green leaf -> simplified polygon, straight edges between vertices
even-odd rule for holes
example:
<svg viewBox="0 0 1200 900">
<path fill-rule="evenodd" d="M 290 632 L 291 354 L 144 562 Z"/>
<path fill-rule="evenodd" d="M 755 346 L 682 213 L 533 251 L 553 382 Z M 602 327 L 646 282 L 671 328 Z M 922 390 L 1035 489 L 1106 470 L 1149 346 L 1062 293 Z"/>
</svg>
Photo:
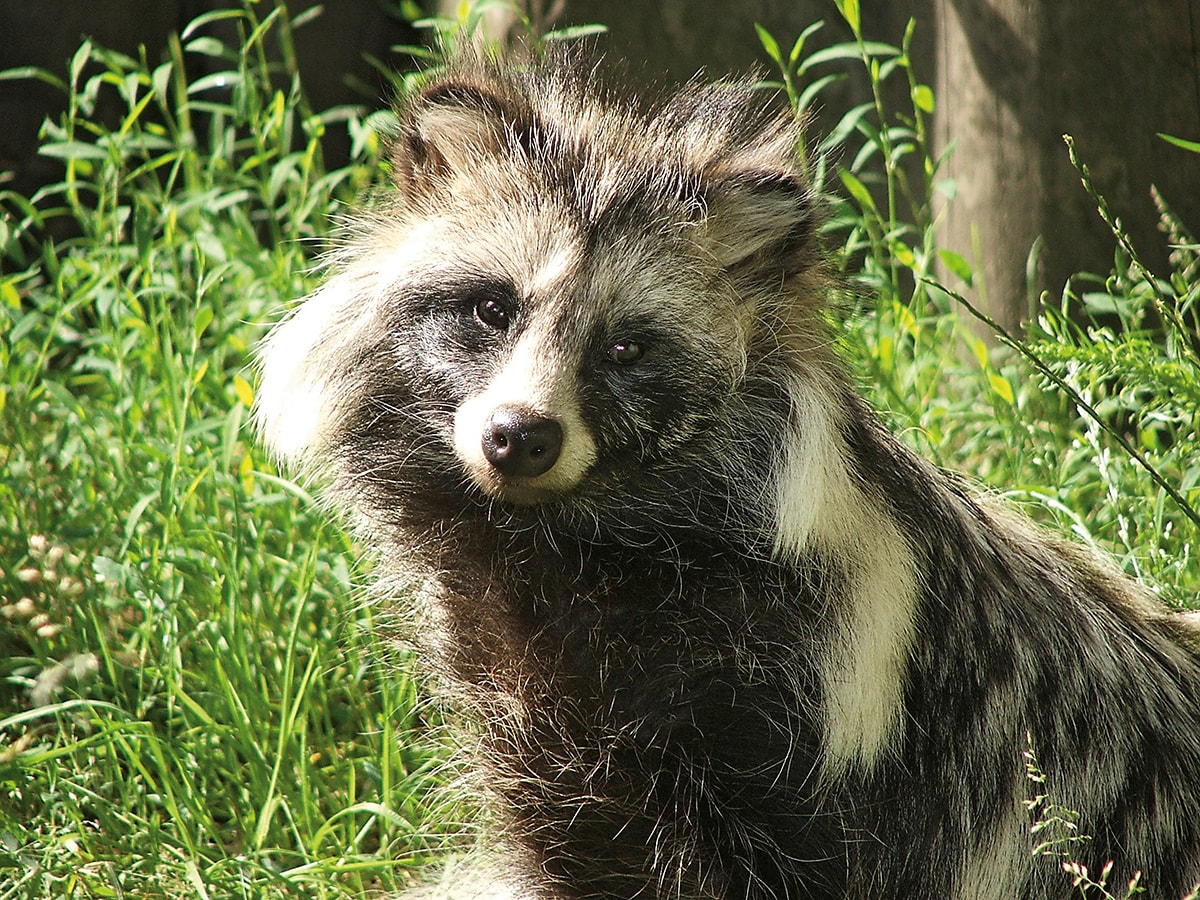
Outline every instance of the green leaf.
<svg viewBox="0 0 1200 900">
<path fill-rule="evenodd" d="M 202 383 L 210 367 L 210 360 L 206 359 L 200 363 L 192 373 L 191 377 L 193 385 L 198 385 Z"/>
<path fill-rule="evenodd" d="M 904 335 L 915 338 L 918 334 L 918 323 L 915 315 L 910 307 L 904 303 L 896 302 L 892 304 L 892 311 L 896 318 L 896 325 Z"/>
<path fill-rule="evenodd" d="M 62 159 L 76 159 L 103 160 L 109 158 L 106 150 L 93 144 L 79 141 L 64 141 L 43 144 L 39 149 L 40 154 L 48 157 Z"/>
<path fill-rule="evenodd" d="M 949 249 L 939 249 L 938 254 L 941 261 L 949 271 L 969 285 L 973 283 L 973 269 L 966 259 L 959 254 Z"/>
<path fill-rule="evenodd" d="M 132 212 L 134 241 L 140 259 L 145 260 L 149 259 L 156 226 L 156 218 L 152 210 L 144 203 L 139 203 L 133 207 Z"/>
<path fill-rule="evenodd" d="M 989 367 L 989 353 L 987 345 L 982 339 L 973 335 L 967 335 L 963 338 L 972 351 L 981 369 L 986 371 Z"/>
<path fill-rule="evenodd" d="M 32 80 L 40 81 L 65 91 L 67 86 L 63 80 L 52 73 L 36 67 L 28 66 L 8 69 L 0 71 L 0 81 L 15 80 L 15 81 Z"/>
<path fill-rule="evenodd" d="M 185 41 L 195 32 L 212 22 L 228 19 L 245 18 L 247 13 L 239 9 L 225 9 L 204 13 L 191 20 L 186 26 L 180 37 Z"/>
<path fill-rule="evenodd" d="M 202 306 L 197 313 L 194 322 L 194 333 L 197 338 L 201 337 L 214 319 L 214 309 L 210 306 Z"/>
<path fill-rule="evenodd" d="M 795 66 L 800 57 L 807 39 L 824 25 L 824 21 L 818 20 L 807 27 L 803 30 L 794 43 L 790 52 L 788 61 L 790 66 Z M 807 69 L 807 62 L 804 68 Z"/>
<path fill-rule="evenodd" d="M 160 498 L 158 491 L 152 491 L 142 496 L 134 505 L 126 518 L 124 530 L 124 539 L 127 546 L 132 541 L 138 524 L 146 510 L 151 504 Z M 94 565 L 94 570 L 101 579 L 119 585 L 124 579 L 124 570 L 112 560 L 106 559 L 97 559 Z"/>
<path fill-rule="evenodd" d="M 1190 141 L 1162 133 L 1158 133 L 1158 137 L 1171 144 L 1185 150 L 1195 153 L 1200 153 L 1200 142 Z"/>
<path fill-rule="evenodd" d="M 1015 405 L 1015 396 L 1010 382 L 1001 374 L 994 372 L 989 372 L 988 375 L 990 385 L 995 393 L 1010 405 Z"/>
<path fill-rule="evenodd" d="M 70 66 L 70 79 L 72 85 L 77 84 L 84 67 L 91 57 L 92 45 L 90 41 L 85 40 L 76 51 L 72 58 Z"/>
<path fill-rule="evenodd" d="M 889 335 L 885 334 L 879 338 L 876 348 L 876 355 L 882 368 L 886 371 L 890 371 L 893 367 L 895 359 L 895 339 Z"/>
<path fill-rule="evenodd" d="M 77 398 L 61 383 L 52 379 L 46 379 L 41 382 L 40 387 L 56 404 L 64 409 L 78 413 L 81 408 Z"/>
<path fill-rule="evenodd" d="M 768 56 L 781 67 L 785 66 L 780 47 L 775 38 L 760 24 L 756 22 L 754 27 L 760 42 Z"/>
<path fill-rule="evenodd" d="M 802 113 L 806 112 L 812 104 L 817 95 L 828 85 L 836 81 L 842 80 L 846 77 L 844 73 L 834 73 L 822 77 L 808 84 L 800 94 L 796 104 L 797 112 Z"/>
<path fill-rule="evenodd" d="M 608 27 L 599 23 L 592 23 L 560 28 L 546 33 L 541 37 L 544 43 L 566 42 L 607 33 Z"/>
<path fill-rule="evenodd" d="M 842 170 L 839 174 L 844 185 L 852 196 L 864 210 L 875 212 L 876 208 L 874 200 L 866 186 L 851 172 Z"/>
<path fill-rule="evenodd" d="M 254 404 L 254 391 L 252 387 L 246 379 L 239 375 L 235 375 L 233 379 L 233 387 L 235 394 L 240 402 L 247 408 L 252 408 Z"/>
<path fill-rule="evenodd" d="M 187 92 L 190 96 L 209 90 L 216 90 L 221 91 L 233 88 L 241 84 L 242 76 L 236 71 L 231 70 L 227 71 L 216 72 L 200 77 L 188 85 Z"/>
<path fill-rule="evenodd" d="M 864 118 L 874 112 L 874 104 L 870 102 L 864 102 L 846 112 L 826 137 L 821 142 L 822 151 L 827 151 L 842 144 L 857 127 Z"/>
<path fill-rule="evenodd" d="M 169 88 L 173 70 L 173 64 L 168 61 L 155 68 L 152 75 L 152 84 L 154 92 L 158 97 L 160 102 L 165 104 L 170 102 L 170 92 Z"/>
<path fill-rule="evenodd" d="M 852 31 L 856 36 L 860 34 L 861 28 L 860 10 L 858 0 L 835 0 L 835 4 L 839 12 L 847 23 Z"/>
<path fill-rule="evenodd" d="M 910 247 L 902 241 L 897 240 L 892 243 L 891 250 L 893 257 L 902 265 L 909 268 L 914 268 L 916 264 L 916 259 L 914 254 Z"/>
<path fill-rule="evenodd" d="M 226 55 L 225 51 L 225 47 L 220 41 L 215 38 L 205 36 L 201 36 L 189 41 L 185 48 L 187 52 L 211 57 L 220 58 Z"/>
<path fill-rule="evenodd" d="M 869 57 L 880 57 L 889 58 L 899 56 L 901 51 L 896 47 L 883 43 L 867 41 L 860 45 L 856 43 L 840 43 L 814 52 L 805 62 L 806 69 L 822 63 L 849 60 L 861 60 L 864 53 Z"/>
<path fill-rule="evenodd" d="M 912 94 L 912 98 L 915 106 L 920 110 L 928 114 L 932 114 L 935 110 L 935 100 L 933 91 L 928 85 L 918 84 L 913 87 Z"/>
</svg>

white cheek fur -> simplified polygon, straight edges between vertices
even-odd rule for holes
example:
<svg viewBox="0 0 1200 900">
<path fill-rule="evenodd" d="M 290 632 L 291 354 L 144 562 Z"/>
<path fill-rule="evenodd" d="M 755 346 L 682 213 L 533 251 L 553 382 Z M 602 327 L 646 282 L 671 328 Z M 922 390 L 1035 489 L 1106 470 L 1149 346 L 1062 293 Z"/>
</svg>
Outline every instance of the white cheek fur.
<svg viewBox="0 0 1200 900">
<path fill-rule="evenodd" d="M 433 219 L 397 232 L 380 234 L 376 252 L 364 254 L 350 267 L 307 298 L 271 330 L 258 357 L 261 375 L 254 413 L 254 423 L 262 442 L 277 458 L 291 465 L 302 465 L 321 452 L 328 435 L 336 428 L 338 412 L 346 391 L 352 389 L 341 370 L 354 355 L 357 348 L 383 327 L 379 309 L 390 288 L 433 252 L 446 228 L 445 223 Z"/>
<path fill-rule="evenodd" d="M 255 425 L 264 444 L 280 459 L 295 464 L 319 446 L 329 407 L 328 397 L 329 379 L 314 360 L 327 356 L 319 350 L 327 336 L 345 333 L 336 327 L 340 312 L 348 298 L 340 280 L 336 279 L 306 301 L 272 330 L 261 353 L 261 377 L 255 407 Z"/>
</svg>

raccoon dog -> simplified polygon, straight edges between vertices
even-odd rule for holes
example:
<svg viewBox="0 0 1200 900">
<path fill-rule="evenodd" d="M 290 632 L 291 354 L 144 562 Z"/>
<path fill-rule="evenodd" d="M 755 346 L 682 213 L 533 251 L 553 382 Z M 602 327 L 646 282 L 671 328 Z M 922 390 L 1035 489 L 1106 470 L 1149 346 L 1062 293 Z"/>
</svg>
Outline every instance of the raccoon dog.
<svg viewBox="0 0 1200 900">
<path fill-rule="evenodd" d="M 831 346 L 813 197 L 795 155 L 797 126 L 746 83 L 694 86 L 652 104 L 616 98 L 580 63 L 560 59 L 522 67 L 459 62 L 407 104 L 391 161 L 395 195 L 359 217 L 327 283 L 274 329 L 265 347 L 257 426 L 274 454 L 324 481 L 334 502 L 350 509 L 395 579 L 408 582 L 429 667 L 479 726 L 473 763 L 497 801 L 508 883 L 478 874 L 450 882 L 450 894 L 559 898 L 819 898 L 997 900 L 1077 896 L 1059 857 L 1034 854 L 1025 750 L 1033 748 L 1053 802 L 1079 813 L 1073 856 L 1121 885 L 1140 870 L 1147 897 L 1176 900 L 1200 880 L 1200 658 L 1183 622 L 1156 609 L 1144 591 L 1075 547 L 1058 543 L 976 499 L 895 441 L 857 397 Z"/>
</svg>

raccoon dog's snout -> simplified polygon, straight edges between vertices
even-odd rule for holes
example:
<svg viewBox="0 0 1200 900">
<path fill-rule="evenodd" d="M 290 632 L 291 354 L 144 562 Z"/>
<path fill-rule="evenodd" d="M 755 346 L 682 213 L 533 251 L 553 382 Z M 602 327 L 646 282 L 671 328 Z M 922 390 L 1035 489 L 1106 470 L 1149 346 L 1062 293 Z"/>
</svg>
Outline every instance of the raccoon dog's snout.
<svg viewBox="0 0 1200 900">
<path fill-rule="evenodd" d="M 482 439 L 483 454 L 488 463 L 502 475 L 510 477 L 536 477 L 548 472 L 558 460 L 563 442 L 563 429 L 558 421 L 523 408 L 508 406 L 501 406 L 492 412 L 484 428 Z"/>
</svg>

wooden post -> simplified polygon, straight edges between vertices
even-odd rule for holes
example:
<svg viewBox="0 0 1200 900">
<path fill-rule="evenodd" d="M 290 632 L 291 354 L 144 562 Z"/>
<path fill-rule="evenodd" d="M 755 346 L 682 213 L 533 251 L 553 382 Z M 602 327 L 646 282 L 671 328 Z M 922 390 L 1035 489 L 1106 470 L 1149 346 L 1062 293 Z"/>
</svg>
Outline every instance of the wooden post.
<svg viewBox="0 0 1200 900">
<path fill-rule="evenodd" d="M 1165 239 L 1156 231 L 1157 217 L 1149 192 L 1154 182 L 1194 228 L 1200 228 L 1200 157 L 1166 145 L 1156 131 L 1200 140 L 1200 10 L 1194 0 L 1157 0 L 1151 3 L 1094 3 L 1081 0 L 937 0 L 937 144 L 954 148 L 946 174 L 957 183 L 957 197 L 950 206 L 941 242 L 973 262 L 977 275 L 975 296 L 1004 327 L 1018 330 L 1044 290 L 1057 299 L 1070 275 L 1082 269 L 1103 274 L 1112 266 L 1114 242 L 1071 165 L 1061 135 L 1071 133 L 1096 185 L 1123 220 L 1145 261 L 1162 269 L 1166 262 Z"/>
</svg>

